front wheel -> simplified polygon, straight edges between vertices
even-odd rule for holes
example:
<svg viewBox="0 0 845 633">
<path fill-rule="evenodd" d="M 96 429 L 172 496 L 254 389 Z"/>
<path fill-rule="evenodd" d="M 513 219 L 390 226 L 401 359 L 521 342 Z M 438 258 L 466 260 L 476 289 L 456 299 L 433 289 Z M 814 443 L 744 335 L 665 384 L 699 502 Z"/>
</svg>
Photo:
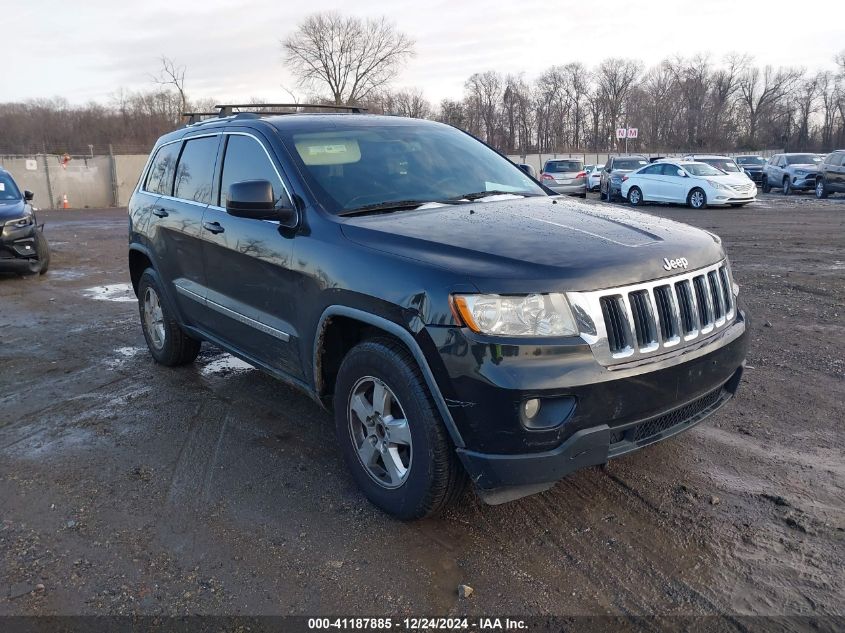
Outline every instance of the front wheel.
<svg viewBox="0 0 845 633">
<path fill-rule="evenodd" d="M 416 519 L 435 514 L 446 508 L 463 492 L 467 477 L 413 357 L 403 345 L 389 339 L 374 339 L 360 343 L 349 352 L 342 362 L 335 385 L 334 408 L 336 435 L 347 466 L 360 489 L 371 502 L 386 512 L 400 519 Z"/>
<path fill-rule="evenodd" d="M 628 195 L 628 199 L 629 203 L 633 206 L 640 206 L 643 202 L 641 190 L 637 187 L 632 187 L 629 191 Z"/>
<path fill-rule="evenodd" d="M 771 191 L 771 187 L 768 181 L 768 178 L 764 176 L 762 179 L 762 189 L 763 193 L 770 193 Z"/>
<path fill-rule="evenodd" d="M 828 193 L 824 179 L 818 179 L 816 183 L 815 190 L 815 194 L 818 199 L 825 199 L 828 197 Z"/>
<path fill-rule="evenodd" d="M 784 178 L 782 185 L 782 195 L 787 196 L 791 194 L 791 183 L 789 179 L 790 178 Z"/>
<path fill-rule="evenodd" d="M 193 361 L 199 353 L 201 342 L 190 337 L 184 332 L 165 301 L 158 276 L 152 268 L 148 268 L 142 275 L 138 284 L 139 309 L 143 333 L 152 356 L 158 363 L 168 366 L 175 366 L 187 364 Z"/>
<path fill-rule="evenodd" d="M 38 256 L 38 260 L 39 264 L 38 269 L 39 274 L 43 275 L 48 271 L 50 263 L 51 255 L 48 242 L 42 231 L 37 231 L 36 240 L 36 248 Z"/>
<path fill-rule="evenodd" d="M 704 209 L 707 204 L 706 194 L 701 188 L 694 188 L 689 194 L 687 200 L 688 206 L 697 210 Z"/>
</svg>

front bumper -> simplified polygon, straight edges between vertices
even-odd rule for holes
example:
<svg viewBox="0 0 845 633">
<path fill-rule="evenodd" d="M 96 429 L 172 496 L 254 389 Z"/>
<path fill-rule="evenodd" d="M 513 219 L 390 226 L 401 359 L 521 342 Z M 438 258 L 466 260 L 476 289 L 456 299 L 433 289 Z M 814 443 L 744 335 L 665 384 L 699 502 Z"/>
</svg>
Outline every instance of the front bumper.
<svg viewBox="0 0 845 633">
<path fill-rule="evenodd" d="M 36 232 L 37 228 L 34 224 L 26 227 L 17 228 L 8 224 L 0 228 L 0 272 L 24 272 L 29 270 L 31 260 L 37 256 L 36 245 Z"/>
<path fill-rule="evenodd" d="M 596 363 L 588 346 L 488 345 L 479 344 L 455 345 L 458 330 L 452 328 L 438 346 L 447 368 L 452 394 L 444 394 L 467 447 L 457 450 L 461 460 L 482 496 L 491 503 L 506 501 L 547 488 L 566 475 L 582 467 L 605 463 L 609 459 L 688 429 L 722 406 L 735 393 L 742 372 L 747 344 L 746 316 L 741 311 L 733 324 L 694 353 L 625 368 L 608 369 Z M 560 408 L 558 424 L 542 429 L 529 429 L 520 421 L 519 406 L 526 398 L 540 397 L 543 407 L 573 399 L 574 406 Z"/>
<path fill-rule="evenodd" d="M 791 179 L 791 188 L 797 190 L 814 190 L 816 185 L 816 174 L 816 173 L 799 176 L 793 176 Z"/>
</svg>

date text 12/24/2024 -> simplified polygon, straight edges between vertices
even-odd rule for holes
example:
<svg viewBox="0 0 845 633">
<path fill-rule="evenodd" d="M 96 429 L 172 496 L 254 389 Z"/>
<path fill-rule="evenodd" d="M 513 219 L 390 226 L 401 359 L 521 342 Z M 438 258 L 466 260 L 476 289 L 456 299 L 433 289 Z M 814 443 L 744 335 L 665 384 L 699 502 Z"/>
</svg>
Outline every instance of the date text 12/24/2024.
<svg viewBox="0 0 845 633">
<path fill-rule="evenodd" d="M 422 617 L 397 619 L 389 618 L 308 618 L 308 628 L 312 630 L 424 630 L 524 630 L 528 628 L 524 620 L 507 618 L 454 618 L 431 618 Z"/>
</svg>

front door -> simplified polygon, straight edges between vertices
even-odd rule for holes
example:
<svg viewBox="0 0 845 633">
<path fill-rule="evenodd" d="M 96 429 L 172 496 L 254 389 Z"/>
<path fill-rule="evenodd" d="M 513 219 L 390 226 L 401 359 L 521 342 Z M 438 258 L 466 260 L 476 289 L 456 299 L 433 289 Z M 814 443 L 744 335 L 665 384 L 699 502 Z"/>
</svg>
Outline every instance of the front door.
<svg viewBox="0 0 845 633">
<path fill-rule="evenodd" d="M 290 205 L 289 194 L 271 150 L 260 133 L 226 132 L 218 204 L 208 207 L 202 221 L 203 251 L 207 283 L 206 305 L 209 333 L 251 357 L 297 378 L 303 377 L 297 351 L 298 333 L 294 330 L 296 285 L 295 275 L 291 270 L 294 239 L 275 222 L 230 216 L 225 212 L 227 194 L 231 183 L 259 179 L 271 182 L 276 199 Z"/>
</svg>

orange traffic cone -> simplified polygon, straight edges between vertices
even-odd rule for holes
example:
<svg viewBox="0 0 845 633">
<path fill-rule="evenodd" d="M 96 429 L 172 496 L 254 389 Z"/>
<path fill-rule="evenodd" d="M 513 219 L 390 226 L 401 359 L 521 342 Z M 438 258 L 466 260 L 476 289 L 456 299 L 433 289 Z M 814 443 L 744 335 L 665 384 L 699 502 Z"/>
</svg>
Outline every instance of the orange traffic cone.
<svg viewBox="0 0 845 633">
<path fill-rule="evenodd" d="M 67 196 L 67 194 L 64 194 L 62 200 L 62 209 L 69 209 L 70 207 Z"/>
</svg>

